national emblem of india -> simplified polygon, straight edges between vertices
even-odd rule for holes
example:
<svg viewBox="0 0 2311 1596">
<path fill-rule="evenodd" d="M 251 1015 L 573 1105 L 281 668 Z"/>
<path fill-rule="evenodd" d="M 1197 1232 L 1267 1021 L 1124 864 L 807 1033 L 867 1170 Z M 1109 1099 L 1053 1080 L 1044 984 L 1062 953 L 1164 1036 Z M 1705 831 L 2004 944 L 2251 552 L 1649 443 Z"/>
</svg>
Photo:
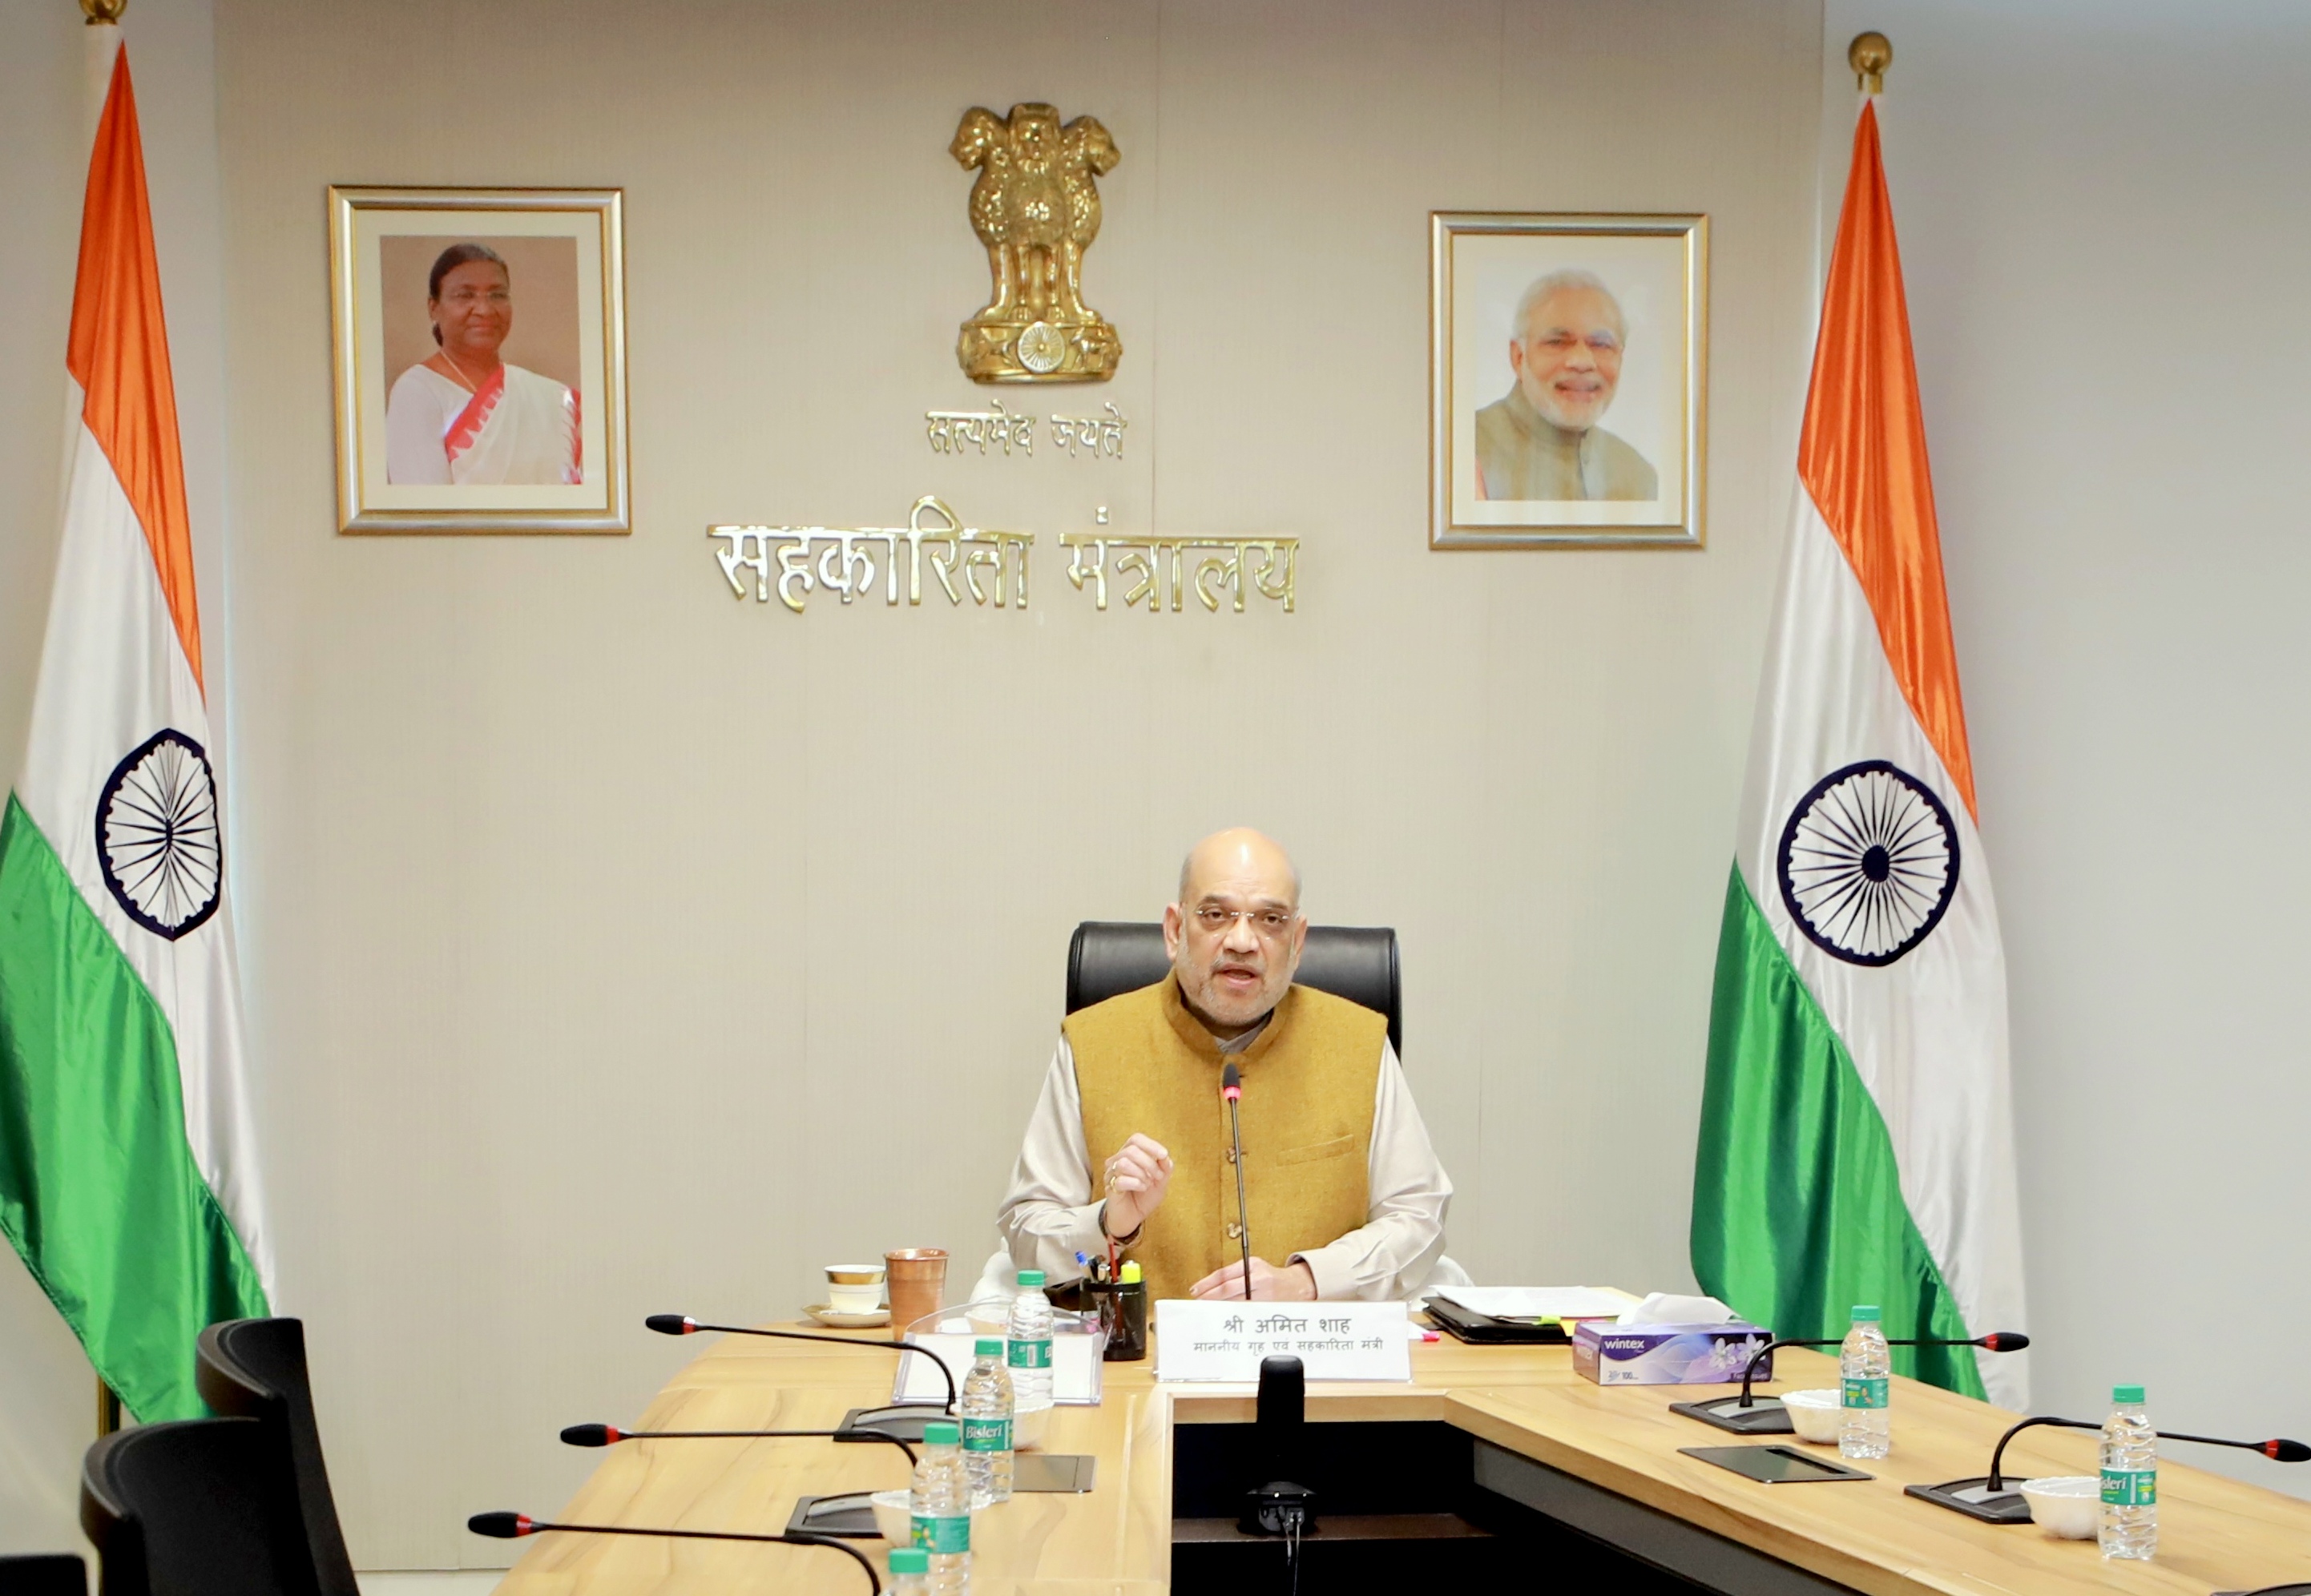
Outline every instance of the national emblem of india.
<svg viewBox="0 0 2311 1596">
<path fill-rule="evenodd" d="M 981 382 L 1104 380 L 1114 374 L 1121 343 L 1114 327 L 1082 300 L 1082 258 L 1101 226 L 1101 203 L 1094 179 L 1114 169 L 1121 157 L 1105 127 L 1086 115 L 1062 125 L 1055 107 L 1039 102 L 1013 106 L 1007 119 L 978 107 L 964 115 L 949 152 L 964 168 L 979 171 L 968 201 L 972 223 L 988 252 L 992 283 L 990 302 L 961 326 L 957 361 L 969 377 Z"/>
</svg>

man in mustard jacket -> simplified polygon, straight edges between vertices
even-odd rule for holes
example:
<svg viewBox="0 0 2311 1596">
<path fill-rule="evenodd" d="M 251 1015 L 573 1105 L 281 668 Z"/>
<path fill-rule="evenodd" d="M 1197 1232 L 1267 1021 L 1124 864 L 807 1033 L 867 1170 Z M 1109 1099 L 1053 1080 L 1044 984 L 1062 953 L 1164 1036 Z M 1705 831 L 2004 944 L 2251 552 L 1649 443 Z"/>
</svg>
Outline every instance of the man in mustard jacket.
<svg viewBox="0 0 2311 1596">
<path fill-rule="evenodd" d="M 1074 1254 L 1103 1254 L 1111 1237 L 1143 1268 L 1151 1296 L 1243 1297 L 1233 1148 L 1219 1085 L 1225 1063 L 1239 1065 L 1246 1200 L 1254 1247 L 1249 1295 L 1262 1299 L 1410 1297 L 1430 1280 L 1441 1258 L 1452 1185 L 1436 1159 L 1379 1014 L 1293 981 L 1306 937 L 1298 873 L 1280 846 L 1255 831 L 1223 831 L 1196 845 L 1182 866 L 1179 899 L 1163 912 L 1173 971 L 1158 983 L 1084 1009 L 1066 1019 L 999 1222 L 1015 1262 L 1060 1282 L 1080 1276 Z"/>
</svg>

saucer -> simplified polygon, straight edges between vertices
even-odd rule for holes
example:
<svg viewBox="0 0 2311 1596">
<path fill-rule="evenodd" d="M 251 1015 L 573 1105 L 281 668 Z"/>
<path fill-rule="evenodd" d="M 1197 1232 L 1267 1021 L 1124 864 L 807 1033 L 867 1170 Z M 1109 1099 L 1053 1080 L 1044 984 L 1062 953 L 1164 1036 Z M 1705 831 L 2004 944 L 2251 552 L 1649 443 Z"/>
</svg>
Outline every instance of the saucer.
<svg viewBox="0 0 2311 1596">
<path fill-rule="evenodd" d="M 834 1311 L 826 1304 L 807 1306 L 803 1311 L 807 1317 L 824 1325 L 834 1328 L 860 1329 L 885 1327 L 891 1322 L 888 1308 L 879 1308 L 865 1313 L 842 1313 Z"/>
</svg>

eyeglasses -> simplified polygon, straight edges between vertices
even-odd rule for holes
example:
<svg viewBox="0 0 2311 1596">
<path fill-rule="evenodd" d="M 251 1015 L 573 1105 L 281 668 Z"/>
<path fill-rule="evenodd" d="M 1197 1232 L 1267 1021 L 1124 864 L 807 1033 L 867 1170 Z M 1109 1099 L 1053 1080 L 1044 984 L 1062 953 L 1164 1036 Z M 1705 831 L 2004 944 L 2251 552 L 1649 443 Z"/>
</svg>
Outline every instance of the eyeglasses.
<svg viewBox="0 0 2311 1596">
<path fill-rule="evenodd" d="M 1191 917 L 1202 931 L 1212 936 L 1222 936 L 1229 932 L 1237 920 L 1242 919 L 1264 940 L 1278 940 L 1287 934 L 1298 917 L 1296 912 L 1270 910 L 1251 910 L 1237 911 L 1207 903 L 1194 910 Z"/>
</svg>

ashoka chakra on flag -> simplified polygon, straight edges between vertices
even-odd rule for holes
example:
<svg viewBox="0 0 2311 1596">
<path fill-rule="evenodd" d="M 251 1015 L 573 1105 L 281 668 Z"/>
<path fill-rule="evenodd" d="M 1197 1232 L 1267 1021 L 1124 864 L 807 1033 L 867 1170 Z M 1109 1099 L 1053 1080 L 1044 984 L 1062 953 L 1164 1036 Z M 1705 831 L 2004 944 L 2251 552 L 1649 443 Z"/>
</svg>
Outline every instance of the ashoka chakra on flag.
<svg viewBox="0 0 2311 1596">
<path fill-rule="evenodd" d="M 102 790 L 95 815 L 99 856 L 106 885 L 124 911 L 146 930 L 174 942 L 209 920 L 221 900 L 221 835 L 213 771 L 200 745 L 181 732 L 165 728 L 120 761 Z"/>
<path fill-rule="evenodd" d="M 1959 845 L 1949 811 L 1930 788 L 1888 761 L 1872 760 L 1846 766 L 1824 778 L 1795 806 L 1783 833 L 1777 861 L 1780 889 L 1793 920 L 1815 945 L 1849 963 L 1881 966 L 1899 959 L 1933 929 L 1950 903 L 1959 875 Z"/>
</svg>

